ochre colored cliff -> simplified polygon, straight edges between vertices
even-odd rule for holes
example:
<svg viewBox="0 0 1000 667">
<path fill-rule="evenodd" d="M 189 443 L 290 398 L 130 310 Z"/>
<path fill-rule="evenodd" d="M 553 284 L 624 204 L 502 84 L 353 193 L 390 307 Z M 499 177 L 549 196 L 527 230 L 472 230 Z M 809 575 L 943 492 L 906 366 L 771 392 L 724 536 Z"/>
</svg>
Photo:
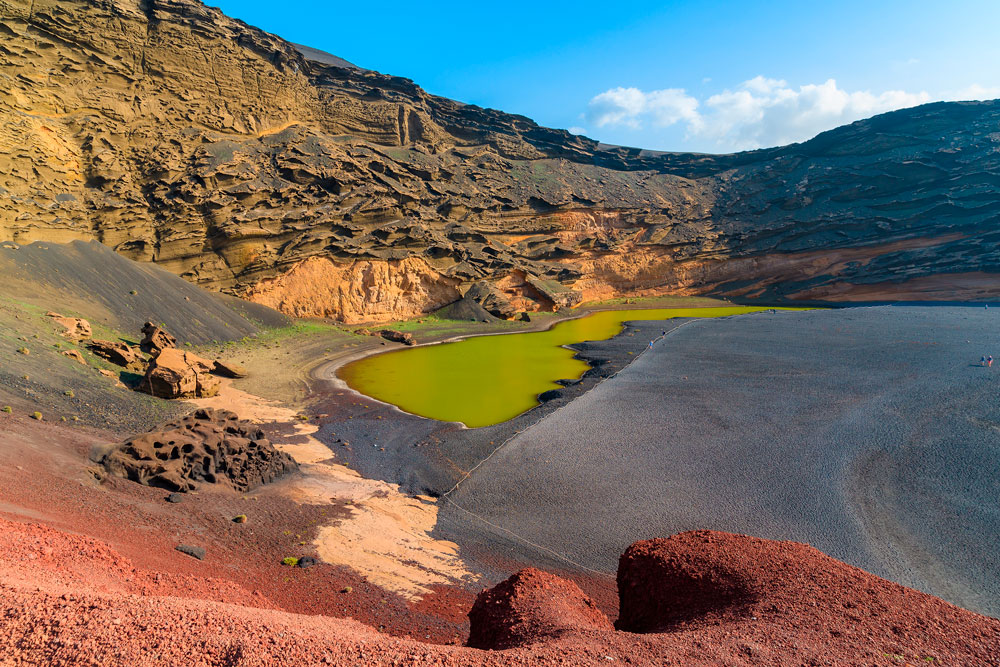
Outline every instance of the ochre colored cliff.
<svg viewBox="0 0 1000 667">
<path fill-rule="evenodd" d="M 191 0 L 0 0 L 0 241 L 97 239 L 132 259 L 152 261 L 194 282 L 273 305 L 297 315 L 325 315 L 349 321 L 386 320 L 427 312 L 461 296 L 471 285 L 485 281 L 503 310 L 556 308 L 588 299 L 637 294 L 708 293 L 754 298 L 972 298 L 1000 295 L 996 187 L 1000 179 L 1000 108 L 995 102 L 931 104 L 855 123 L 794 146 L 721 156 L 651 152 L 614 147 L 536 125 L 528 119 L 431 96 L 406 79 L 309 60 L 292 45 Z"/>
</svg>

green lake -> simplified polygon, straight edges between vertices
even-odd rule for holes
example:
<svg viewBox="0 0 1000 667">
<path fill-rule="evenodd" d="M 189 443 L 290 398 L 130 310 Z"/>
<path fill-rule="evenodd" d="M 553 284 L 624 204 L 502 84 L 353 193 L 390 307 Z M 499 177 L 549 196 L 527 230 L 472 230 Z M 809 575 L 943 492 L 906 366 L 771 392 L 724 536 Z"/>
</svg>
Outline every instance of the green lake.
<svg viewBox="0 0 1000 667">
<path fill-rule="evenodd" d="M 713 308 L 621 310 L 598 311 L 577 319 L 562 321 L 546 331 L 470 337 L 459 341 L 403 349 L 363 358 L 339 369 L 338 376 L 357 391 L 415 414 L 439 420 L 461 422 L 472 428 L 491 425 L 508 420 L 539 404 L 536 396 L 548 390 L 561 388 L 556 379 L 579 379 L 590 367 L 584 362 L 573 358 L 576 352 L 561 346 L 585 341 L 606 340 L 620 333 L 624 322 L 631 320 L 662 320 L 680 317 L 689 318 L 719 317 L 769 310 L 761 307 L 711 307 Z"/>
</svg>

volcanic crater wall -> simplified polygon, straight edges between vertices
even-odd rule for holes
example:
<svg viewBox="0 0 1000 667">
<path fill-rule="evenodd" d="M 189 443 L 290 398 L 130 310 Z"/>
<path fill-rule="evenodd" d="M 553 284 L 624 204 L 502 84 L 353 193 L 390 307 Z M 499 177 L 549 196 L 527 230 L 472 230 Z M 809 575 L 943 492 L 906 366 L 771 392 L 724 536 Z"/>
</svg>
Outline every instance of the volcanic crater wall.
<svg viewBox="0 0 1000 667">
<path fill-rule="evenodd" d="M 298 315 L 325 315 L 349 321 L 396 319 L 432 310 L 483 280 L 505 294 L 504 284 L 527 277 L 544 298 L 518 307 L 543 308 L 594 298 L 674 292 L 769 298 L 922 298 L 945 291 L 968 298 L 996 296 L 1000 115 L 996 103 L 939 103 L 895 112 L 831 131 L 803 144 L 731 155 L 675 154 L 611 147 L 515 116 L 431 96 L 406 79 L 306 59 L 293 45 L 190 0 L 0 0 L 0 241 L 97 239 L 130 258 L 154 262 L 198 284 L 262 301 Z M 304 289 L 305 276 L 326 282 L 316 290 Z"/>
</svg>

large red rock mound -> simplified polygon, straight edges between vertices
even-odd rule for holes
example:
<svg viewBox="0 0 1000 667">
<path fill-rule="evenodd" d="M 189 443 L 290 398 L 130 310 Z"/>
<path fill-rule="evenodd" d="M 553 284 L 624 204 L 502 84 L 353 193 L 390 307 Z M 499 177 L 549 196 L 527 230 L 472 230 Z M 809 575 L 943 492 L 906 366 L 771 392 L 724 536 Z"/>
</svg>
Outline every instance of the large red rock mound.
<svg viewBox="0 0 1000 667">
<path fill-rule="evenodd" d="M 484 649 L 503 649 L 535 643 L 556 637 L 565 633 L 590 630 L 613 631 L 613 626 L 609 620 L 581 590 L 575 583 L 533 568 L 527 568 L 513 575 L 493 588 L 481 592 L 469 614 L 470 628 L 469 646 Z"/>
<path fill-rule="evenodd" d="M 111 473 L 143 484 L 181 492 L 193 490 L 198 483 L 223 484 L 242 492 L 269 482 L 298 467 L 290 456 L 275 449 L 258 427 L 243 421 L 233 412 L 204 408 L 128 441 L 103 457 L 102 463 Z"/>
<path fill-rule="evenodd" d="M 741 643 L 756 657 L 786 664 L 781 654 L 796 664 L 868 664 L 897 661 L 920 660 L 935 664 L 987 665 L 1000 663 L 1000 621 L 961 609 L 940 599 L 893 583 L 837 560 L 805 544 L 769 540 L 712 531 L 694 531 L 632 544 L 620 558 L 618 573 L 620 615 L 615 627 L 629 632 L 664 633 L 681 638 L 696 635 L 707 641 L 729 642 L 727 635 L 737 631 Z"/>
<path fill-rule="evenodd" d="M 762 585 L 757 571 L 748 568 L 747 554 L 768 550 L 763 541 L 748 543 L 745 538 L 705 531 L 677 535 L 671 538 L 636 542 L 627 549 L 619 559 L 618 580 L 620 615 L 615 627 L 632 632 L 662 632 L 686 621 L 703 618 L 744 614 L 752 603 L 772 591 L 782 573 L 773 573 L 771 585 Z"/>
</svg>

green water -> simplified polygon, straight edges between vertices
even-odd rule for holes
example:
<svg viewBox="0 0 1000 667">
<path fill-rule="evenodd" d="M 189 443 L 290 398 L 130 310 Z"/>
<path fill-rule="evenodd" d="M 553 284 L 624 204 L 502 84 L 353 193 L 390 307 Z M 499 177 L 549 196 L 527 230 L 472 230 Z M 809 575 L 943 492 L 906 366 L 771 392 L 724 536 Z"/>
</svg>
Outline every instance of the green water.
<svg viewBox="0 0 1000 667">
<path fill-rule="evenodd" d="M 661 320 L 679 317 L 717 317 L 769 310 L 757 307 L 716 307 L 710 308 L 599 311 L 577 319 L 560 322 L 547 331 L 473 337 L 450 343 L 409 348 L 364 358 L 343 367 L 337 374 L 352 388 L 371 397 L 393 404 L 408 412 L 438 420 L 462 422 L 469 427 L 482 427 L 506 421 L 538 404 L 537 396 L 547 390 L 561 388 L 554 380 L 580 378 L 590 367 L 574 357 L 574 351 L 560 346 L 585 341 L 606 340 L 620 333 L 624 322 L 631 320 Z"/>
</svg>

